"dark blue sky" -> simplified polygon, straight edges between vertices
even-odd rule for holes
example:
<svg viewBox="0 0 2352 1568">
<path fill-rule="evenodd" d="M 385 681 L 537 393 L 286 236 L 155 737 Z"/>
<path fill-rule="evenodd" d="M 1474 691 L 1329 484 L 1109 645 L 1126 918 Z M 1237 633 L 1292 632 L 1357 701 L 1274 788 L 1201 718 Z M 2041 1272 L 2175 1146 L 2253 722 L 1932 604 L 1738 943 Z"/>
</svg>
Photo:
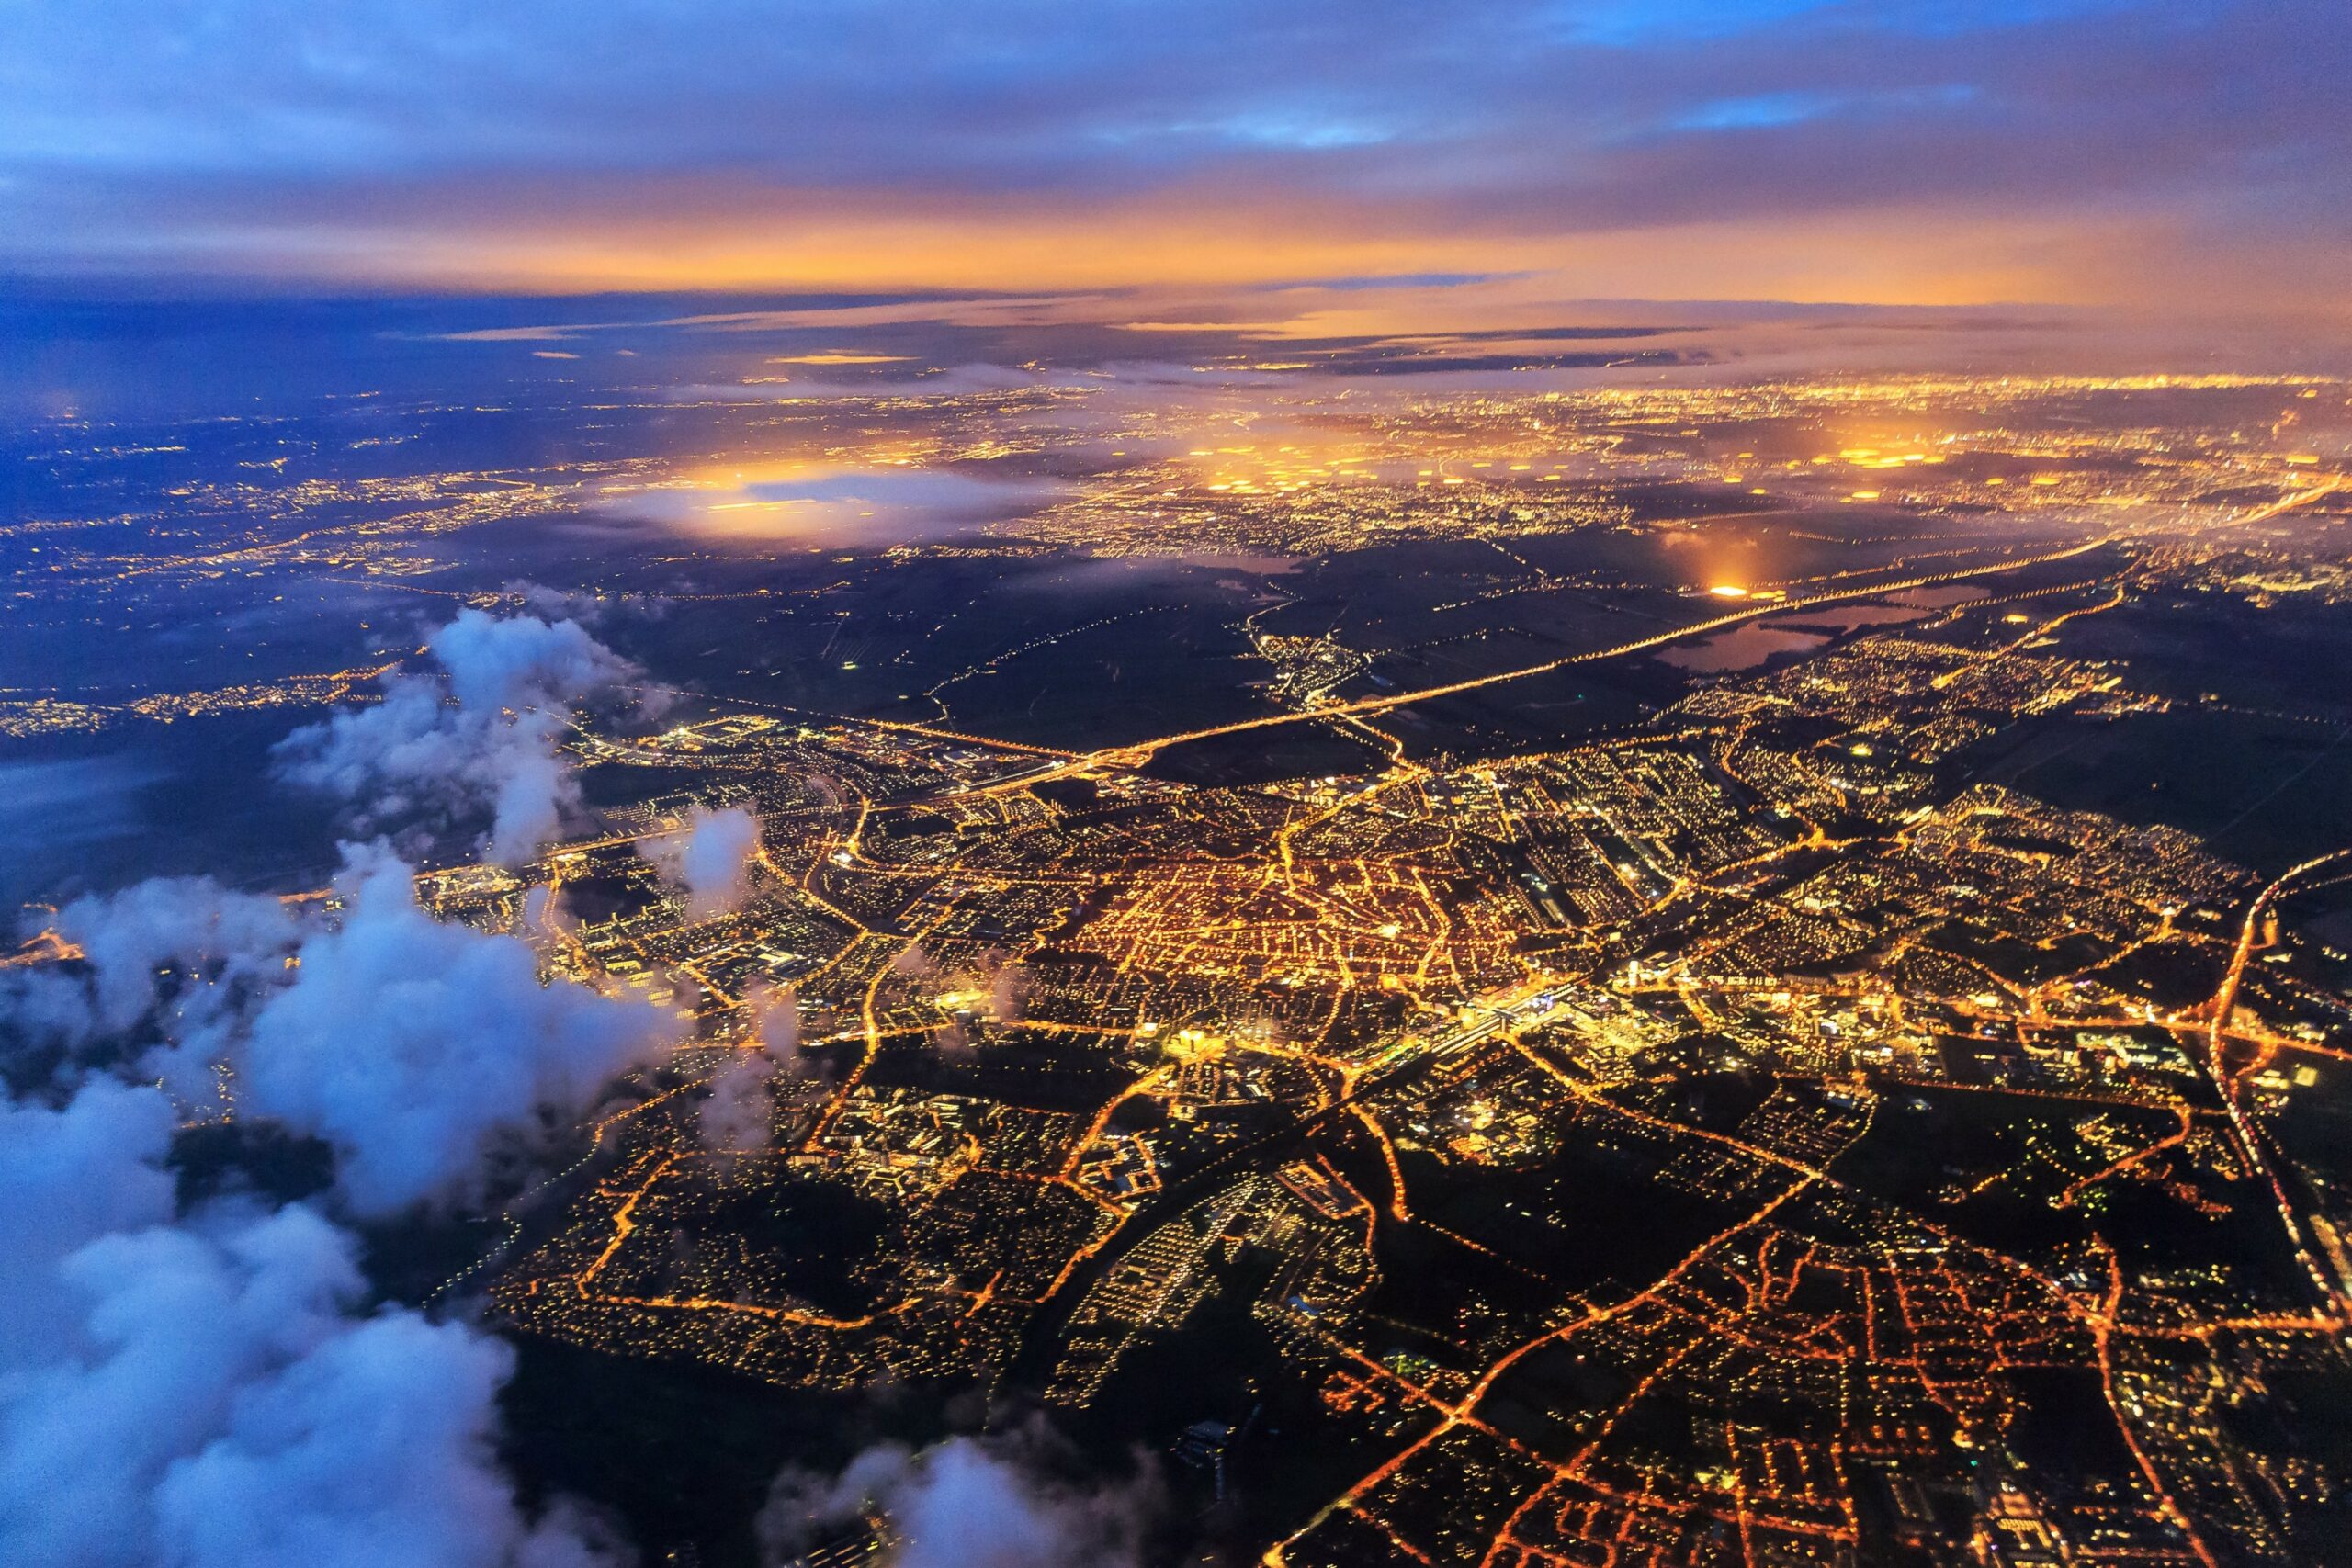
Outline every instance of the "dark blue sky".
<svg viewBox="0 0 2352 1568">
<path fill-rule="evenodd" d="M 1432 272 L 1506 275 L 1476 288 L 1480 309 L 1591 296 L 1952 302 L 2029 300 L 2303 313 L 2352 297 L 2352 39 L 2342 0 L 1905 0 L 1871 5 L 1781 0 L 1184 1 L 809 0 L 789 5 L 444 0 L 22 0 L 0 9 L 0 270 L 256 278 L 277 284 L 522 288 L 1185 286 Z"/>
</svg>

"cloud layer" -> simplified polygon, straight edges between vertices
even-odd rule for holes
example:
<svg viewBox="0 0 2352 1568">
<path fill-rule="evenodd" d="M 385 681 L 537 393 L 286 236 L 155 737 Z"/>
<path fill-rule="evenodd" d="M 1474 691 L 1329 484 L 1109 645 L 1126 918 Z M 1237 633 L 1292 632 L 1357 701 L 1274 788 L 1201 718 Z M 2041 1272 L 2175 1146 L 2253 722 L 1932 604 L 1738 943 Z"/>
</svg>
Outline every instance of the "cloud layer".
<svg viewBox="0 0 2352 1568">
<path fill-rule="evenodd" d="M 2341 280 L 2352 206 L 2352 125 L 2336 107 L 2352 39 L 2333 0 L 1462 0 L 1442 17 L 1389 0 L 1214 1 L 1176 10 L 1035 0 L 977 9 L 939 0 L 797 6 L 789 27 L 741 0 L 584 12 L 544 0 L 492 8 L 375 0 L 322 10 L 268 0 L 14 7 L 0 30 L 0 264 L 52 271 L 176 267 L 534 287 L 949 284 L 1004 288 L 1539 268 L 1563 273 L 1571 297 L 1634 293 L 1645 277 L 1704 297 L 2194 299 L 2199 280 L 2316 299 Z"/>
</svg>

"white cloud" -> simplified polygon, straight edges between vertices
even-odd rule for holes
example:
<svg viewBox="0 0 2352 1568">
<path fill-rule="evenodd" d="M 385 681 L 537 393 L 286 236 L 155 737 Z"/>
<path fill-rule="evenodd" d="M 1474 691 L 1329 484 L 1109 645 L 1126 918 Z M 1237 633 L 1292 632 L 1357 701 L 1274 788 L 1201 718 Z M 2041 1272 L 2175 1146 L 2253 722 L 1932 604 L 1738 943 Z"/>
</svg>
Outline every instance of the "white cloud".
<svg viewBox="0 0 2352 1568">
<path fill-rule="evenodd" d="M 795 991 L 788 986 L 755 992 L 745 999 L 756 1014 L 752 1029 L 752 1046 L 745 1048 L 709 1081 L 697 1121 L 703 1143 L 713 1150 L 743 1153 L 768 1148 L 774 1134 L 775 1097 L 772 1085 L 777 1077 L 795 1077 L 809 1073 L 812 1062 L 800 1055 L 797 1004 Z"/>
<path fill-rule="evenodd" d="M 415 902 L 410 868 L 379 847 L 348 847 L 335 908 L 312 904 L 300 919 L 277 904 L 197 882 L 152 883 L 68 908 L 59 924 L 84 943 L 85 974 L 45 973 L 42 985 L 0 991 L 0 1027 L 37 1040 L 65 1019 L 92 1058 L 165 1084 L 183 1103 L 209 1115 L 227 1108 L 218 1098 L 225 1069 L 236 1115 L 272 1121 L 328 1142 L 340 1156 L 342 1198 L 360 1213 L 465 1201 L 497 1149 L 522 1149 L 542 1112 L 576 1121 L 621 1069 L 657 1059 L 682 1032 L 675 1015 L 639 998 L 611 998 L 571 981 L 542 984 L 536 953 L 525 941 L 433 920 Z M 182 972 L 167 995 L 155 987 L 155 969 L 167 959 Z"/>
<path fill-rule="evenodd" d="M 739 907 L 746 888 L 749 868 L 760 842 L 760 822 L 749 810 L 737 806 L 715 810 L 698 806 L 692 808 L 682 831 L 639 840 L 636 846 L 641 855 L 658 867 L 665 878 L 685 892 L 688 913 L 699 919 L 731 911 Z"/>
<path fill-rule="evenodd" d="M 303 1357 L 237 1391 L 222 1435 L 170 1467 L 154 1495 L 159 1533 L 173 1561 L 188 1568 L 377 1568 L 412 1564 L 443 1568 L 567 1568 L 605 1561 L 613 1554 L 602 1535 L 565 1508 L 527 1525 L 492 1457 L 498 1390 L 512 1372 L 513 1354 L 504 1345 L 456 1323 L 431 1323 L 414 1312 L 393 1311 L 342 1326 Z"/>
<path fill-rule="evenodd" d="M 366 1316 L 356 1239 L 311 1209 L 214 1206 L 175 1219 L 169 1177 L 160 1167 L 173 1122 L 162 1092 L 96 1079 L 60 1109 L 0 1101 L 0 1238 L 11 1247 L 0 1298 L 0 1561 L 39 1568 L 554 1568 L 599 1561 L 600 1540 L 566 1510 L 527 1521 L 493 1456 L 494 1394 L 511 1370 L 511 1351 L 470 1329 L 394 1307 Z"/>
<path fill-rule="evenodd" d="M 889 1443 L 866 1450 L 833 1478 L 791 1470 L 780 1477 L 759 1520 L 763 1541 L 775 1554 L 788 1556 L 871 1512 L 883 1516 L 894 1542 L 882 1568 L 1129 1568 L 1138 1561 L 1138 1537 L 1159 1504 L 1148 1482 L 1091 1489 L 1056 1474 L 1056 1445 L 1041 1424 L 1007 1432 L 983 1437 L 956 1437 L 918 1452 Z"/>
<path fill-rule="evenodd" d="M 341 1188 L 361 1213 L 392 1212 L 420 1201 L 454 1201 L 468 1197 L 495 1138 L 512 1137 L 535 1111 L 551 1110 L 573 1118 L 590 1108 L 614 1073 L 666 1051 L 679 1034 L 676 1018 L 642 1000 L 609 998 L 571 982 L 541 984 L 535 953 L 521 941 L 435 921 L 415 904 L 408 867 L 380 852 L 355 851 L 338 886 L 348 901 L 340 928 L 317 931 L 303 942 L 290 983 L 261 1009 L 235 1057 L 240 1108 L 327 1140 L 341 1156 Z"/>
<path fill-rule="evenodd" d="M 154 1089 L 134 1089 L 99 1079 L 61 1111 L 0 1100 L 0 1255 L 8 1260 L 0 1276 L 0 1387 L 62 1337 L 80 1305 L 57 1272 L 66 1258 L 101 1235 L 167 1222 L 173 1214 L 173 1181 L 159 1166 L 176 1121 L 167 1099 Z"/>
<path fill-rule="evenodd" d="M 274 750 L 277 768 L 289 781 L 356 802 L 355 825 L 365 832 L 409 820 L 437 829 L 488 817 L 485 852 L 498 863 L 519 864 L 534 856 L 579 799 L 577 784 L 556 748 L 578 702 L 639 679 L 642 672 L 571 621 L 548 622 L 528 615 L 500 618 L 469 608 L 427 638 L 445 680 L 401 673 L 386 678 L 381 702 L 295 731 Z"/>
<path fill-rule="evenodd" d="M 49 922 L 59 937 L 80 952 L 89 966 L 85 982 L 51 970 L 19 970 L 0 980 L 0 1023 L 12 1023 L 24 1040 L 77 1046 L 127 1032 L 160 1010 L 159 1026 L 174 1040 L 203 1041 L 217 1036 L 277 970 L 297 932 L 296 920 L 277 898 L 228 891 L 209 878 L 156 878 L 108 895 L 76 899 Z M 168 969 L 174 977 L 167 1000 L 160 983 Z"/>
</svg>

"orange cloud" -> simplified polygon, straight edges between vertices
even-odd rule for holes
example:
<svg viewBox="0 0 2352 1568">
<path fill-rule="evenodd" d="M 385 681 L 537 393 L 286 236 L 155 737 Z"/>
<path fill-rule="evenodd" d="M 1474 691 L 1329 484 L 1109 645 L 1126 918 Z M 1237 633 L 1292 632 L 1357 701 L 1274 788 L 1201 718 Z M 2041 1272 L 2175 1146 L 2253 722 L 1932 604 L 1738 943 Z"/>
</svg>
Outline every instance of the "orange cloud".
<svg viewBox="0 0 2352 1568">
<path fill-rule="evenodd" d="M 1500 275 L 1494 281 L 1433 289 L 1296 290 L 1292 313 L 1252 306 L 1244 326 L 1277 335 L 1338 335 L 1556 321 L 1561 299 L 1754 299 L 1875 305 L 1954 306 L 2015 302 L 2340 315 L 2352 290 L 2352 262 L 2324 244 L 2215 244 L 2200 228 L 2143 218 L 1972 212 L 1928 202 L 1799 219 L 1752 217 L 1581 232 L 1518 220 L 1511 228 L 1393 224 L 1345 206 L 1204 199 L 1201 194 L 1069 210 L 1037 201 L 992 209 L 898 210 L 872 198 L 845 209 L 615 219 L 607 215 L 416 219 L 390 230 L 326 227 L 215 236 L 217 265 L 372 285 L 549 293 L 644 289 L 969 289 L 1014 293 L 971 308 L 1005 324 L 1082 317 L 1168 331 L 1188 330 L 1184 315 L 1155 315 L 1147 301 L 1304 280 L 1440 273 Z M 938 312 L 928 305 L 871 308 L 876 321 Z M 1201 311 L 1201 330 L 1230 330 L 1234 317 Z M 1142 297 L 1072 303 L 1070 293 L 1141 293 Z M 813 355 L 794 363 L 843 365 L 873 361 Z M 824 312 L 826 325 L 857 326 L 852 313 Z M 786 325 L 773 311 L 744 326 Z"/>
</svg>

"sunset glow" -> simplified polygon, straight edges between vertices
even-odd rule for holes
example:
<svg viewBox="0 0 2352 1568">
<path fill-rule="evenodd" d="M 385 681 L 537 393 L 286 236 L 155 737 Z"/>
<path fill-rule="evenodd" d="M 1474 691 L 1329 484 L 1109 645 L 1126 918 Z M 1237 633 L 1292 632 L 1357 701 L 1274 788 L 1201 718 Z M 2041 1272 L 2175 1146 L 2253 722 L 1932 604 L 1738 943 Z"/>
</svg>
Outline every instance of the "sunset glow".
<svg viewBox="0 0 2352 1568">
<path fill-rule="evenodd" d="M 538 5 L 467 15 L 382 0 L 308 17 L 288 35 L 232 6 L 186 48 L 176 4 L 112 27 L 67 9 L 31 23 L 0 71 L 0 265 L 84 277 L 151 268 L 286 283 L 514 289 L 1250 289 L 1363 278 L 1462 280 L 1471 298 L 1442 308 L 1495 322 L 1526 301 L 1644 297 L 1952 306 L 2021 301 L 2255 314 L 2342 308 L 2347 266 L 2339 171 L 2352 163 L 2331 96 L 2342 32 L 2318 0 L 2179 6 L 1917 0 L 1860 9 L 1767 0 L 1539 7 L 1479 0 L 1434 30 L 1414 8 L 1208 6 L 1172 16 L 1043 5 L 986 18 L 958 6 L 816 6 L 783 33 L 701 5 L 667 8 L 646 27 Z M 1351 332 L 1358 309 L 1320 305 L 1319 332 Z M 2228 96 L 2234 61 L 2264 81 L 2259 96 Z"/>
</svg>

